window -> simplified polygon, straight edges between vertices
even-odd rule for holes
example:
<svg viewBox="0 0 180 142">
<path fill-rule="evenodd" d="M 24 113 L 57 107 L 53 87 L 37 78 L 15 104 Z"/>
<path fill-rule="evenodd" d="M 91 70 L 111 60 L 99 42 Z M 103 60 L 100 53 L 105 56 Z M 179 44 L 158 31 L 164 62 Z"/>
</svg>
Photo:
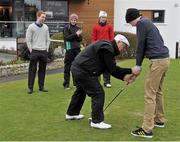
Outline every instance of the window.
<svg viewBox="0 0 180 142">
<path fill-rule="evenodd" d="M 36 19 L 36 12 L 41 9 L 41 0 L 24 0 L 24 15 L 25 21 L 35 21 Z"/>
<path fill-rule="evenodd" d="M 156 23 L 164 23 L 164 12 L 165 14 L 164 10 L 154 10 L 153 13 L 153 22 Z"/>
<path fill-rule="evenodd" d="M 57 0 L 59 1 L 55 0 L 43 0 L 42 3 L 42 8 L 44 12 L 45 10 L 46 14 L 46 20 L 49 21 L 54 20 L 52 21 L 59 20 L 66 21 L 67 17 L 68 17 L 67 12 L 67 1 Z"/>
<path fill-rule="evenodd" d="M 43 0 L 42 3 L 42 10 L 45 11 L 46 15 L 46 21 L 49 28 L 50 34 L 51 36 L 54 32 L 55 33 L 62 31 L 62 30 L 64 26 L 64 24 L 60 22 L 64 22 L 67 21 L 68 17 L 68 8 L 67 1 L 63 0 Z M 57 23 L 48 23 L 50 22 L 59 22 Z"/>
<path fill-rule="evenodd" d="M 151 20 L 152 22 L 157 23 L 164 23 L 165 15 L 165 10 L 140 10 L 140 13 L 145 17 Z"/>
</svg>

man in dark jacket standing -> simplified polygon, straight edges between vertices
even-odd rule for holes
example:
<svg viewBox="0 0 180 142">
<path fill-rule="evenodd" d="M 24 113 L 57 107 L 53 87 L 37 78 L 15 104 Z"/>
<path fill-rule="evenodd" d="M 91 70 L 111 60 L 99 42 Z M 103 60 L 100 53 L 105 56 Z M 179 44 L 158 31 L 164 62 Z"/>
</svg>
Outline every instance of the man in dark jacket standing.
<svg viewBox="0 0 180 142">
<path fill-rule="evenodd" d="M 111 125 L 103 122 L 104 120 L 104 116 L 103 109 L 105 97 L 105 93 L 98 79 L 99 74 L 100 75 L 106 70 L 113 76 L 121 80 L 125 80 L 124 79 L 129 83 L 131 79 L 131 75 L 128 76 L 130 77 L 125 77 L 125 75 L 130 74 L 137 74 L 136 68 L 121 68 L 117 66 L 116 65 L 115 59 L 114 57 L 120 54 L 120 51 L 126 50 L 126 49 L 129 45 L 127 38 L 119 34 L 112 41 L 104 40 L 98 41 L 88 46 L 82 51 L 78 55 L 73 62 L 71 68 L 72 74 L 74 75 L 77 82 L 77 87 L 71 99 L 71 101 L 68 108 L 66 116 L 66 119 L 70 120 L 73 119 L 81 119 L 85 116 L 79 113 L 82 107 L 87 94 L 92 100 L 92 120 L 90 124 L 91 127 L 102 129 L 107 129 L 111 128 Z"/>
<path fill-rule="evenodd" d="M 144 97 L 145 107 L 144 118 L 143 122 L 142 127 L 130 133 L 134 136 L 138 136 L 142 137 L 151 138 L 153 137 L 152 128 L 153 130 L 154 126 L 159 127 L 164 127 L 165 118 L 164 115 L 163 91 L 163 82 L 170 63 L 169 56 L 169 52 L 168 48 L 164 45 L 164 42 L 160 33 L 156 26 L 149 20 L 142 17 L 137 9 L 133 8 L 131 8 L 127 10 L 126 15 L 126 22 L 131 24 L 132 26 L 136 26 L 137 28 L 137 36 L 138 44 L 137 42 L 136 62 L 136 66 L 137 70 L 141 71 L 141 67 L 144 57 L 145 56 L 150 59 L 149 73 L 145 82 L 145 92 Z"/>
<path fill-rule="evenodd" d="M 114 39 L 114 35 L 113 26 L 107 22 L 107 13 L 105 11 L 101 11 L 100 10 L 99 15 L 98 23 L 94 25 L 93 29 L 92 30 L 92 43 L 93 43 L 98 40 L 112 40 Z M 111 86 L 110 77 L 110 73 L 109 75 L 108 71 L 105 71 L 103 74 L 104 86 L 108 88 L 112 87 Z"/>
<path fill-rule="evenodd" d="M 70 23 L 65 26 L 64 29 L 64 41 L 66 50 L 64 62 L 64 80 L 63 85 L 65 89 L 70 89 L 70 68 L 72 63 L 74 59 L 78 54 L 80 51 L 80 42 L 82 41 L 82 37 L 81 35 L 82 31 L 77 25 L 78 15 L 76 14 L 71 14 L 70 17 Z M 73 85 L 76 86 L 75 81 L 73 76 Z"/>
</svg>

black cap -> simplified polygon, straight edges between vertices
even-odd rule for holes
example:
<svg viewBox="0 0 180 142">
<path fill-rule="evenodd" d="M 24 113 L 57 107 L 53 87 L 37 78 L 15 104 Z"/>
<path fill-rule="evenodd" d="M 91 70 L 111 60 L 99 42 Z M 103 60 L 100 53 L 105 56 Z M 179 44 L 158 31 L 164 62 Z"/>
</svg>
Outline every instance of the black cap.
<svg viewBox="0 0 180 142">
<path fill-rule="evenodd" d="M 126 22 L 129 23 L 137 18 L 141 16 L 141 14 L 140 14 L 138 9 L 134 8 L 129 8 L 128 10 L 127 8 L 126 15 Z"/>
</svg>

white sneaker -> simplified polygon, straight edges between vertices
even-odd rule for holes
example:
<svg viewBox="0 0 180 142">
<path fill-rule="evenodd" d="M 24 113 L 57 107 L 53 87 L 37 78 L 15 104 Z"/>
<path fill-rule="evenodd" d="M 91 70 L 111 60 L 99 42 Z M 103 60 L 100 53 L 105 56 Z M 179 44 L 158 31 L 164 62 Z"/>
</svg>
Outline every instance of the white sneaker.
<svg viewBox="0 0 180 142">
<path fill-rule="evenodd" d="M 111 84 L 108 83 L 104 85 L 106 86 L 104 87 L 111 88 Z"/>
<path fill-rule="evenodd" d="M 90 125 L 91 127 L 101 129 L 108 129 L 112 127 L 110 124 L 107 124 L 103 122 L 97 123 L 95 123 L 91 122 Z"/>
<path fill-rule="evenodd" d="M 77 115 L 70 115 L 66 114 L 65 118 L 67 119 L 65 120 L 79 120 L 84 118 L 84 115 L 81 114 Z"/>
</svg>

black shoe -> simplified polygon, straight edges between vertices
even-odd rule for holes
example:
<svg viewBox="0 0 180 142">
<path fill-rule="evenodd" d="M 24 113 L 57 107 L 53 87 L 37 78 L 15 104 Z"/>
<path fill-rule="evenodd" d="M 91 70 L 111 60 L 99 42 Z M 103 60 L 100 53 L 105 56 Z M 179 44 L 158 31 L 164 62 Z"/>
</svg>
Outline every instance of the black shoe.
<svg viewBox="0 0 180 142">
<path fill-rule="evenodd" d="M 155 122 L 154 126 L 156 127 L 163 128 L 165 127 L 164 123 L 160 122 Z"/>
<path fill-rule="evenodd" d="M 152 131 L 148 133 L 146 132 L 141 128 L 140 128 L 136 130 L 131 132 L 132 135 L 135 136 L 147 138 L 152 138 L 153 136 L 153 135 Z"/>
<path fill-rule="evenodd" d="M 26 93 L 31 94 L 33 93 L 33 89 L 28 89 L 28 92 Z"/>
<path fill-rule="evenodd" d="M 44 88 L 40 88 L 39 91 L 43 92 L 47 92 L 49 91 Z"/>
</svg>

